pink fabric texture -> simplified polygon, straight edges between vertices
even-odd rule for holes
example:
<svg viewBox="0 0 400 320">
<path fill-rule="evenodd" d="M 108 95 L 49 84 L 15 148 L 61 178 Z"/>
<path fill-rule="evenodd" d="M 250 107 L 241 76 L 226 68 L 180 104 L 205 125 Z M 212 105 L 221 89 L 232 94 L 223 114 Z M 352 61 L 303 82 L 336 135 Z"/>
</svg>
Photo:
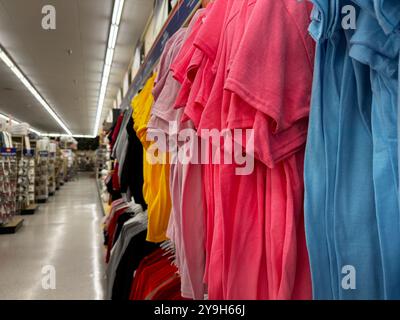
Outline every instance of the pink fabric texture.
<svg viewBox="0 0 400 320">
<path fill-rule="evenodd" d="M 181 58 L 174 64 L 173 73 L 182 85 L 175 106 L 184 108 L 183 120 L 192 119 L 201 137 L 201 129 L 227 129 L 246 128 L 253 129 L 254 146 L 242 140 L 236 141 L 249 154 L 255 154 L 254 170 L 250 175 L 240 176 L 236 174 L 236 164 L 203 164 L 202 169 L 205 201 L 206 269 L 204 281 L 208 284 L 209 299 L 311 299 L 311 285 L 305 241 L 303 219 L 303 189 L 302 170 L 311 88 L 314 45 L 307 32 L 311 7 L 309 3 L 286 0 L 267 1 L 263 0 L 216 0 L 183 47 Z"/>
<path fill-rule="evenodd" d="M 172 210 L 167 235 L 174 241 L 176 249 L 176 261 L 181 277 L 181 286 L 182 296 L 186 298 L 203 299 L 205 292 L 203 281 L 205 260 L 204 235 L 204 221 L 203 188 L 201 170 L 201 166 L 193 164 L 184 164 L 176 160 L 179 149 L 188 148 L 186 144 L 173 146 L 176 150 L 171 155 L 170 178 L 170 188 L 172 204 Z M 170 134 L 168 125 L 170 121 L 178 121 L 178 130 L 193 126 L 191 122 L 181 123 L 181 117 L 183 109 L 174 109 L 175 101 L 181 87 L 180 83 L 174 79 L 171 64 L 173 59 L 179 54 L 187 55 L 187 52 L 183 53 L 187 48 L 181 46 L 188 36 L 190 42 L 190 32 L 194 32 L 199 20 L 204 14 L 204 10 L 200 10 L 196 15 L 189 26 L 187 31 L 179 31 L 178 35 L 170 39 L 171 45 L 167 44 L 160 65 L 160 83 L 163 87 L 160 91 L 152 110 L 152 115 L 149 126 L 155 129 L 159 129 Z M 178 61 L 183 64 L 184 59 Z M 171 138 L 176 138 L 174 133 Z"/>
</svg>

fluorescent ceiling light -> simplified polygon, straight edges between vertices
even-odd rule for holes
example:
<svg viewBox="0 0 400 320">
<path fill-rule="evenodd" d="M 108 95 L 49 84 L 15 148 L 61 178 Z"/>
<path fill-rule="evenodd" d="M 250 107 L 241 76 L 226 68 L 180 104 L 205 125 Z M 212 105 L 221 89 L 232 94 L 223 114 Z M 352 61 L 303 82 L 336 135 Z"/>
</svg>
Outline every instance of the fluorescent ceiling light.
<svg viewBox="0 0 400 320">
<path fill-rule="evenodd" d="M 109 48 L 107 51 L 105 62 L 105 65 L 111 66 L 113 60 L 114 50 L 114 49 Z"/>
<path fill-rule="evenodd" d="M 108 42 L 108 48 L 110 48 L 114 49 L 116 44 L 117 37 L 119 29 L 118 25 L 112 24 L 111 27 Z"/>
<path fill-rule="evenodd" d="M 12 68 L 14 65 L 10 58 L 5 53 L 1 48 L 0 51 L 0 57 L 6 65 L 10 68 Z"/>
<path fill-rule="evenodd" d="M 96 136 L 90 135 L 73 135 L 74 138 L 89 138 L 93 139 L 97 137 Z"/>
<path fill-rule="evenodd" d="M 124 3 L 124 0 L 115 0 L 114 4 L 112 20 L 112 24 L 120 25 L 120 20 L 121 20 Z"/>
<path fill-rule="evenodd" d="M 28 79 L 26 78 L 22 72 L 11 59 L 6 53 L 5 51 L 0 48 L 0 58 L 13 72 L 16 76 L 24 85 L 31 93 L 42 106 L 52 117 L 68 135 L 72 135 L 72 133 L 61 119 L 48 104 L 36 89 L 32 85 Z"/>
<path fill-rule="evenodd" d="M 32 128 L 30 128 L 30 131 L 40 136 L 43 134 L 39 131 Z"/>
<path fill-rule="evenodd" d="M 65 134 L 53 133 L 46 133 L 42 135 L 48 137 L 70 137 L 71 135 Z M 77 138 L 96 138 L 96 136 L 90 135 L 72 135 L 72 136 L 72 137 Z"/>
<path fill-rule="evenodd" d="M 108 39 L 107 50 L 103 68 L 103 70 L 100 88 L 98 101 L 95 122 L 95 127 L 93 132 L 93 136 L 97 136 L 100 127 L 100 123 L 108 84 L 111 68 L 113 62 L 114 50 L 116 45 L 119 29 L 119 25 L 121 21 L 122 13 L 125 0 L 115 0 L 114 3 L 112 18 Z"/>
</svg>

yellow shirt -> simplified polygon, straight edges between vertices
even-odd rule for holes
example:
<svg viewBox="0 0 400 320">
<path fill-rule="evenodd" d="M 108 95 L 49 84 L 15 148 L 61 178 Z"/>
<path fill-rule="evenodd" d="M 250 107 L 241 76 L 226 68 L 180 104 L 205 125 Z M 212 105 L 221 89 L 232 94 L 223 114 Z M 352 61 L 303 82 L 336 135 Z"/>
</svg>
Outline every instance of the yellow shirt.
<svg viewBox="0 0 400 320">
<path fill-rule="evenodd" d="M 148 205 L 148 223 L 147 240 L 151 242 L 161 242 L 167 240 L 166 234 L 171 210 L 171 203 L 169 185 L 169 172 L 170 168 L 168 160 L 161 164 L 152 164 L 147 161 L 146 153 L 152 142 L 147 140 L 147 124 L 150 118 L 151 110 L 154 100 L 152 92 L 156 75 L 155 73 L 146 83 L 143 89 L 139 94 L 135 96 L 132 102 L 134 125 L 134 129 L 144 148 L 143 157 L 143 172 L 144 176 L 143 195 L 145 200 Z M 164 159 L 168 159 L 168 154 L 163 154 Z"/>
</svg>

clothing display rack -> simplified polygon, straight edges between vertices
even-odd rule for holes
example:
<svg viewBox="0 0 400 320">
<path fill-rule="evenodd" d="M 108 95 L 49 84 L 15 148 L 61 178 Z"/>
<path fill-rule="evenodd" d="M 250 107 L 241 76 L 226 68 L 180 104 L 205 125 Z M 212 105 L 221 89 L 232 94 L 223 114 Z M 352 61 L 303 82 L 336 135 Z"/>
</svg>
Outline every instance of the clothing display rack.
<svg viewBox="0 0 400 320">
<path fill-rule="evenodd" d="M 67 20 L 60 30 L 43 32 L 43 28 L 54 29 L 54 6 L 44 6 L 41 0 L 26 5 L 0 0 L 0 163 L 0 234 L 13 234 L 26 225 L 16 236 L 0 236 L 0 295 L 31 299 L 52 298 L 100 299 L 123 301 L 179 301 L 208 307 L 202 310 L 208 315 L 248 317 L 247 303 L 236 305 L 240 301 L 400 300 L 400 0 L 110 0 L 94 9 L 94 1 L 53 1 Z M 38 283 L 41 267 L 48 265 L 57 269 L 57 290 L 44 290 Z M 195 309 L 168 307 L 165 303 L 150 312 L 155 316 L 189 316 Z M 48 287 L 54 288 L 54 274 L 42 274 Z M 15 19 L 9 27 L 5 18 Z"/>
<path fill-rule="evenodd" d="M 120 116 L 107 131 L 113 165 L 105 181 L 112 201 L 110 211 L 105 220 L 105 243 L 107 247 L 107 298 L 119 300 L 155 299 L 266 300 L 330 300 L 399 299 L 400 242 L 399 143 L 400 6 L 397 0 L 267 1 L 241 1 L 213 0 L 207 7 L 197 11 L 187 27 L 183 21 L 192 15 L 180 11 L 195 5 L 193 1 L 182 1 L 171 14 L 145 59 L 120 106 Z M 343 9 L 349 2 L 357 15 L 357 28 L 344 28 Z M 247 174 L 238 154 L 250 164 Z M 205 146 L 214 153 L 198 151 Z M 222 134 L 216 139 L 209 133 Z"/>
<path fill-rule="evenodd" d="M 158 299 L 184 300 L 180 292 L 181 282 L 180 278 L 177 274 L 178 269 L 173 263 L 175 256 L 172 243 L 158 243 L 148 242 L 148 220 L 147 205 L 142 195 L 141 179 L 143 162 L 141 142 L 137 140 L 133 127 L 131 101 L 141 88 L 145 92 L 149 92 L 144 85 L 162 55 L 168 39 L 172 36 L 183 26 L 187 24 L 200 6 L 200 1 L 182 1 L 174 8 L 136 75 L 126 96 L 121 105 L 121 113 L 114 123 L 108 138 L 110 146 L 112 160 L 107 176 L 104 180 L 112 202 L 110 211 L 106 217 L 105 228 L 105 242 L 107 246 L 107 253 L 106 260 L 108 264 L 107 274 L 108 284 L 106 298 L 115 300 Z M 120 157 L 124 144 L 128 150 L 122 162 Z M 151 277 L 156 274 L 158 281 L 151 281 Z M 126 171 L 128 167 L 134 167 L 133 171 Z M 152 290 L 150 296 L 144 293 Z"/>
<path fill-rule="evenodd" d="M 105 182 L 106 177 L 111 166 L 110 153 L 108 144 L 105 141 L 105 136 L 100 136 L 100 141 L 99 148 L 95 152 L 95 168 L 96 182 L 99 198 L 102 204 L 102 211 L 103 215 L 106 215 L 106 208 L 109 204 L 109 199 L 107 195 L 107 188 Z"/>
</svg>

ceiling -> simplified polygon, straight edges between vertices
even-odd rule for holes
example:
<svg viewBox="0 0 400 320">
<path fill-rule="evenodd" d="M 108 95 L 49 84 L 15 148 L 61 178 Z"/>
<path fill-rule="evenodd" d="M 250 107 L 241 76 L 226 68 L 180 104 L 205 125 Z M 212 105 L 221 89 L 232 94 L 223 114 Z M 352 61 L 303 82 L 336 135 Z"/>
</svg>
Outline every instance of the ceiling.
<svg viewBox="0 0 400 320">
<path fill-rule="evenodd" d="M 94 129 L 98 98 L 113 6 L 113 0 L 0 0 L 0 43 L 31 82 L 74 134 L 92 134 Z M 112 105 L 118 91 L 122 86 L 123 79 L 131 61 L 136 44 L 144 30 L 147 20 L 151 13 L 153 0 L 125 0 L 124 8 L 102 117 L 104 119 Z M 64 133 L 52 117 L 43 109 L 9 69 L 0 60 L 0 113 L 8 114 L 21 121 L 27 122 L 34 128 L 42 132 Z M 56 9 L 56 30 L 44 30 L 41 26 L 42 16 L 42 6 L 52 4 Z M 72 50 L 72 55 L 68 54 L 68 50 Z"/>
</svg>

